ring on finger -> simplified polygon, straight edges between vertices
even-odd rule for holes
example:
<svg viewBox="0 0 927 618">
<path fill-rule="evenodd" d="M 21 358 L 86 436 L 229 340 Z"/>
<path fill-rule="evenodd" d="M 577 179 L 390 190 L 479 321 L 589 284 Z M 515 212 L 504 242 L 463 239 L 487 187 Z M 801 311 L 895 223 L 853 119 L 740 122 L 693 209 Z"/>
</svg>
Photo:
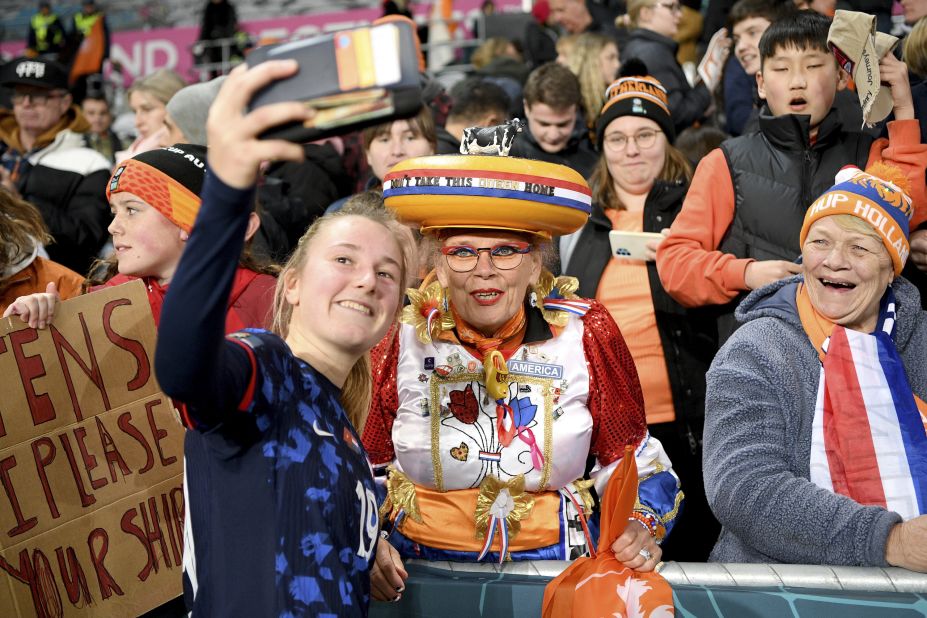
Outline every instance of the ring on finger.
<svg viewBox="0 0 927 618">
<path fill-rule="evenodd" d="M 646 560 L 644 561 L 648 561 L 652 559 L 652 553 L 648 550 L 649 549 L 643 548 L 639 551 L 639 555 L 640 555 Z"/>
</svg>

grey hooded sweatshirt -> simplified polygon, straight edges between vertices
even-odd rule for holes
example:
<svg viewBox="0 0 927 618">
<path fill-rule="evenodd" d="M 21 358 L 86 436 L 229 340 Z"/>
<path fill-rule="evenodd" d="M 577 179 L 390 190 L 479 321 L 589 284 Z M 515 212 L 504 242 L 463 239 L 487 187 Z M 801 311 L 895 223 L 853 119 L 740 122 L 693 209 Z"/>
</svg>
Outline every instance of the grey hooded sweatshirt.
<svg viewBox="0 0 927 618">
<path fill-rule="evenodd" d="M 811 483 L 809 472 L 812 427 L 821 363 L 800 322 L 794 298 L 801 275 L 754 290 L 738 307 L 735 317 L 744 323 L 718 352 L 708 373 L 703 465 L 707 498 L 723 529 L 709 559 L 720 562 L 745 562 L 875 566 L 885 566 L 885 546 L 890 529 L 902 520 L 898 514 L 876 506 L 865 506 Z M 900 277 L 892 285 L 896 298 L 897 319 L 895 341 L 914 393 L 924 399 L 927 392 L 927 314 L 921 310 L 918 289 Z"/>
</svg>

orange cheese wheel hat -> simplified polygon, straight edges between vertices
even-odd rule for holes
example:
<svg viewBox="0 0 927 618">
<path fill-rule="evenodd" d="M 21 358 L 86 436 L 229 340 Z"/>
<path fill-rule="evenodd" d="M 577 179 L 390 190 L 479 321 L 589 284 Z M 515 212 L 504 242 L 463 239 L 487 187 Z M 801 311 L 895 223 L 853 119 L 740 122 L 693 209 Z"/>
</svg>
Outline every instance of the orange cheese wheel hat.
<svg viewBox="0 0 927 618">
<path fill-rule="evenodd" d="M 521 158 L 478 155 L 439 155 L 407 159 L 390 169 L 383 181 L 384 202 L 403 222 L 419 224 L 423 234 L 447 228 L 496 229 L 525 232 L 547 238 L 572 233 L 585 225 L 591 210 L 591 191 L 583 177 L 573 169 L 562 165 Z"/>
</svg>

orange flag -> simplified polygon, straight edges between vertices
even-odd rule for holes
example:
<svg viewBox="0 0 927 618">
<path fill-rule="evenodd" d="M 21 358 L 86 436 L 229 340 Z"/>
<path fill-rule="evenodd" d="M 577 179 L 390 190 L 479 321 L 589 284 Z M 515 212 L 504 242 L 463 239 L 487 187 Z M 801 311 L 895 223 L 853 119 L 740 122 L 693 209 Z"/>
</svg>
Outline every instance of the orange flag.
<svg viewBox="0 0 927 618">
<path fill-rule="evenodd" d="M 105 36 L 102 16 L 96 20 L 87 36 L 82 41 L 75 55 L 70 74 L 70 81 L 73 84 L 79 76 L 101 72 L 102 65 L 105 48 Z"/>
<path fill-rule="evenodd" d="M 637 498 L 638 484 L 637 468 L 632 447 L 626 447 L 625 455 L 612 474 L 601 502 L 601 529 L 596 557 L 580 557 L 545 587 L 542 618 L 556 618 L 614 616 L 628 617 L 667 618 L 674 615 L 672 591 L 667 581 L 656 572 L 640 573 L 626 567 L 615 558 L 610 546 L 624 531 Z"/>
<path fill-rule="evenodd" d="M 457 27 L 457 22 L 452 21 L 453 13 L 453 0 L 440 0 L 440 15 L 443 20 L 445 20 L 446 26 L 451 39 L 454 38 Z"/>
</svg>

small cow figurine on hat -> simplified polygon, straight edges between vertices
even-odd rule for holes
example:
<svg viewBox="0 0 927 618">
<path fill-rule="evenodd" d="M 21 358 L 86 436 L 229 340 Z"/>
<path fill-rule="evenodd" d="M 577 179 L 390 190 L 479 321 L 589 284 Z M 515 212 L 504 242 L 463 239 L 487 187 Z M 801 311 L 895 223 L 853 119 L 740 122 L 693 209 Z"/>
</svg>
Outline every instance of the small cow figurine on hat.
<svg viewBox="0 0 927 618">
<path fill-rule="evenodd" d="M 475 127 L 465 128 L 461 142 L 460 153 L 466 155 L 475 155 L 479 154 L 488 155 L 508 156 L 509 151 L 517 134 L 523 131 L 524 127 L 520 119 L 516 118 L 503 124 L 491 127 Z"/>
</svg>

